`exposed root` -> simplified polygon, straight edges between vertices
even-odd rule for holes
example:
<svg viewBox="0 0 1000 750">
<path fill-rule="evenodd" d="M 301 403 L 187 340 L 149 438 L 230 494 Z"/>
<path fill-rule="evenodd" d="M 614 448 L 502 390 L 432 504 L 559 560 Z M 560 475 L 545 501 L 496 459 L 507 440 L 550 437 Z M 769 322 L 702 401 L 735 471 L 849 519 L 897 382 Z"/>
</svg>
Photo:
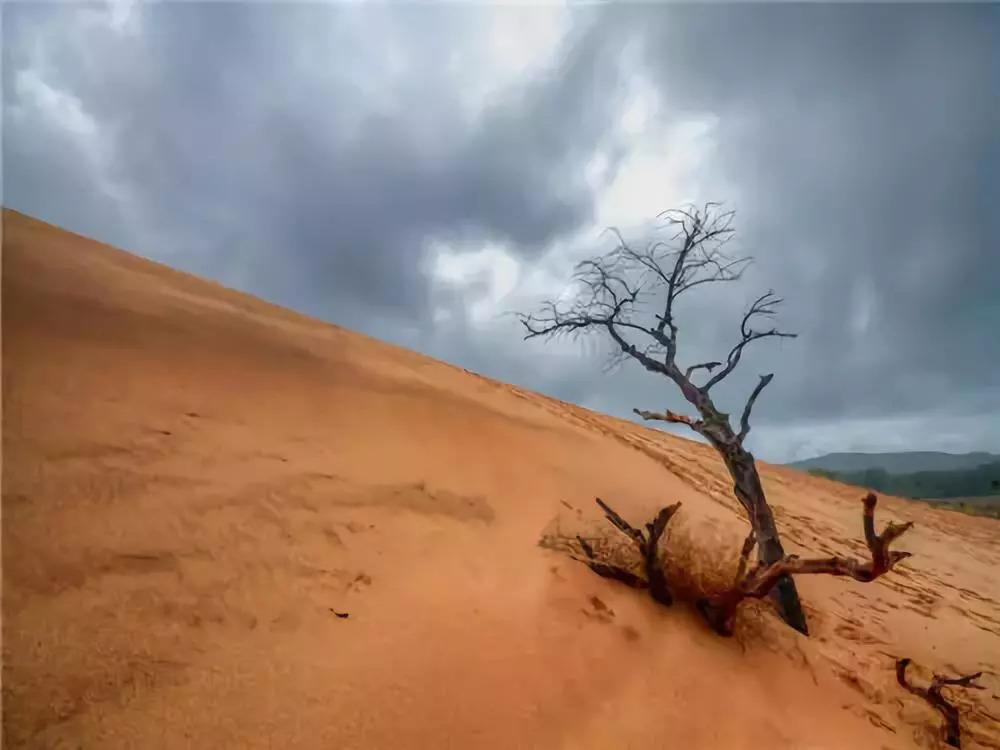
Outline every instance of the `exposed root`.
<svg viewBox="0 0 1000 750">
<path fill-rule="evenodd" d="M 756 543 L 755 533 L 752 529 L 745 540 L 741 551 L 736 574 L 734 584 L 738 585 L 743 578 L 745 573 L 749 557 Z"/>
<path fill-rule="evenodd" d="M 890 545 L 911 527 L 912 523 L 901 524 L 889 522 L 881 534 L 875 532 L 874 512 L 877 502 L 876 495 L 869 493 L 863 500 L 863 529 L 871 560 L 865 560 L 843 557 L 801 559 L 794 555 L 786 555 L 772 564 L 758 563 L 748 571 L 749 558 L 757 542 L 756 534 L 752 530 L 743 543 L 737 565 L 735 580 L 720 592 L 697 598 L 695 603 L 702 616 L 718 634 L 731 636 L 737 608 L 745 599 L 764 599 L 784 580 L 798 574 L 823 574 L 849 577 L 861 582 L 871 582 L 891 570 L 897 564 L 911 555 L 907 552 L 890 550 Z M 670 520 L 680 507 L 680 502 L 661 509 L 652 522 L 647 523 L 644 530 L 632 526 L 601 499 L 595 499 L 608 520 L 636 546 L 642 558 L 642 573 L 635 572 L 625 565 L 612 563 L 602 558 L 588 541 L 580 536 L 575 537 L 583 556 L 572 550 L 572 557 L 583 563 L 600 576 L 619 581 L 635 589 L 649 589 L 653 599 L 666 606 L 671 605 L 674 598 L 667 583 L 664 560 L 660 558 L 659 542 Z"/>
<path fill-rule="evenodd" d="M 604 512 L 608 520 L 634 543 L 642 556 L 644 577 L 640 576 L 625 568 L 607 563 L 597 559 L 591 545 L 579 535 L 577 540 L 586 558 L 575 557 L 600 576 L 620 581 L 633 588 L 648 588 L 653 599 L 668 607 L 674 601 L 667 584 L 664 567 L 659 555 L 659 542 L 671 518 L 680 507 L 680 503 L 665 507 L 659 511 L 653 521 L 645 524 L 645 531 L 633 527 L 603 501 L 597 497 L 596 502 Z"/>
<path fill-rule="evenodd" d="M 745 542 L 740 561 L 738 581 L 730 590 L 699 600 L 697 604 L 699 610 L 713 629 L 723 635 L 731 635 L 733 620 L 738 605 L 747 598 L 762 598 L 768 595 L 784 576 L 800 574 L 824 574 L 850 577 L 861 582 L 871 582 L 890 570 L 900 561 L 910 556 L 908 552 L 890 551 L 889 545 L 911 527 L 912 523 L 898 524 L 890 522 L 881 534 L 875 534 L 874 511 L 877 501 L 876 495 L 869 493 L 863 500 L 863 524 L 865 539 L 871 554 L 871 561 L 839 557 L 804 559 L 789 554 L 771 565 L 759 565 L 745 575 L 746 562 L 753 545 L 752 535 Z"/>
<path fill-rule="evenodd" d="M 626 569 L 598 560 L 590 544 L 580 536 L 576 537 L 587 559 L 581 561 L 588 565 L 592 571 L 603 577 L 619 581 L 633 588 L 644 589 L 648 587 L 648 583 L 645 579 Z"/>
<path fill-rule="evenodd" d="M 949 746 L 961 748 L 961 737 L 958 708 L 946 700 L 941 691 L 946 686 L 963 687 L 977 689 L 986 689 L 981 685 L 972 684 L 981 676 L 982 672 L 955 678 L 948 678 L 935 674 L 928 688 L 920 688 L 908 683 L 906 676 L 906 671 L 911 661 L 908 657 L 896 661 L 896 674 L 898 683 L 911 693 L 924 699 L 942 714 L 945 720 L 945 741 Z"/>
</svg>

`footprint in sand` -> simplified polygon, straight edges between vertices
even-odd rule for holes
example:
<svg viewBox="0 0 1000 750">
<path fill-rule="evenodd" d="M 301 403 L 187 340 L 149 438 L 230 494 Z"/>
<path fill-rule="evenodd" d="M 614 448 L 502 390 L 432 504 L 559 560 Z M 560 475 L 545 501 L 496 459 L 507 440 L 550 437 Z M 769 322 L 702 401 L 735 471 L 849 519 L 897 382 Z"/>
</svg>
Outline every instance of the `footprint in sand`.
<svg viewBox="0 0 1000 750">
<path fill-rule="evenodd" d="M 630 625 L 622 626 L 622 634 L 626 641 L 635 642 L 641 638 L 641 635 L 639 631 Z"/>
<path fill-rule="evenodd" d="M 590 597 L 589 602 L 592 609 L 583 608 L 581 610 L 585 616 L 603 623 L 609 623 L 613 621 L 615 614 L 600 598 L 595 595 Z"/>
<path fill-rule="evenodd" d="M 347 587 L 347 591 L 359 592 L 372 585 L 372 578 L 366 574 L 362 572 L 355 577 Z"/>
<path fill-rule="evenodd" d="M 615 612 L 596 595 L 589 598 L 590 608 L 582 608 L 581 612 L 588 618 L 604 624 L 611 624 L 615 619 Z M 641 634 L 637 629 L 630 625 L 621 625 L 620 629 L 625 640 L 631 643 L 637 642 L 641 638 Z"/>
</svg>

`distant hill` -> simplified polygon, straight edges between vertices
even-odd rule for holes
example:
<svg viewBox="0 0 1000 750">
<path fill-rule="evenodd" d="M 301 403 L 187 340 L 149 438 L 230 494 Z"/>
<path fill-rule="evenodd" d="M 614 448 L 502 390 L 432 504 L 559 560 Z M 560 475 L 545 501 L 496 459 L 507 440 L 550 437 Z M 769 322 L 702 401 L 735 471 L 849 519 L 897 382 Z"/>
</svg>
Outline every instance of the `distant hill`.
<svg viewBox="0 0 1000 750">
<path fill-rule="evenodd" d="M 935 470 L 900 473 L 890 473 L 881 468 L 869 468 L 859 471 L 833 471 L 821 468 L 808 468 L 808 473 L 879 492 L 916 499 L 935 499 L 939 500 L 958 499 L 968 501 L 976 497 L 996 496 L 1000 491 L 1000 459 L 965 468 L 946 470 Z"/>
<path fill-rule="evenodd" d="M 933 507 L 957 511 L 970 515 L 994 518 L 1000 520 L 1000 495 L 996 496 L 940 499 L 931 499 L 925 500 Z"/>
<path fill-rule="evenodd" d="M 1000 455 L 983 452 L 956 454 L 941 452 L 914 451 L 912 452 L 878 453 L 834 453 L 790 463 L 788 466 L 805 470 L 816 469 L 839 473 L 852 473 L 875 469 L 891 474 L 904 474 L 929 471 L 950 471 L 972 469 L 987 463 L 1000 460 Z"/>
</svg>

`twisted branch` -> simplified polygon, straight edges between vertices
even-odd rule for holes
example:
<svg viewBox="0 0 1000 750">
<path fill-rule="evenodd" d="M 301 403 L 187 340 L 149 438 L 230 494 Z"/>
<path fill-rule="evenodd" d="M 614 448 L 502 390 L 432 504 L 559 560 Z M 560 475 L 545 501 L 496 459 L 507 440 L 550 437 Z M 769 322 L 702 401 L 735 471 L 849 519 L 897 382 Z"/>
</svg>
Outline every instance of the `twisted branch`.
<svg viewBox="0 0 1000 750">
<path fill-rule="evenodd" d="M 770 337 L 795 338 L 797 334 L 784 332 L 774 328 L 764 331 L 754 330 L 751 325 L 754 319 L 759 316 L 770 317 L 776 314 L 776 308 L 783 300 L 775 295 L 773 291 L 769 291 L 756 299 L 744 315 L 740 325 L 741 339 L 730 351 L 727 357 L 725 365 L 721 371 L 715 375 L 702 387 L 702 391 L 707 392 L 715 385 L 727 377 L 738 365 L 744 349 L 754 341 Z"/>
<path fill-rule="evenodd" d="M 710 362 L 700 363 L 687 368 L 685 372 L 685 378 L 689 380 L 694 372 L 699 369 L 704 369 L 710 373 L 714 369 L 723 363 L 716 361 L 712 361 Z"/>
<path fill-rule="evenodd" d="M 961 748 L 961 735 L 958 708 L 946 700 L 941 691 L 943 687 L 950 686 L 978 689 L 985 689 L 985 686 L 973 684 L 982 674 L 981 672 L 955 678 L 948 678 L 935 674 L 928 688 L 919 688 L 909 683 L 906 676 L 906 671 L 912 660 L 907 657 L 896 661 L 896 676 L 899 684 L 913 694 L 924 699 L 942 714 L 945 720 L 945 741 L 949 746 Z"/>
<path fill-rule="evenodd" d="M 865 537 L 871 556 L 871 561 L 840 557 L 802 559 L 794 555 L 787 555 L 771 565 L 759 565 L 747 574 L 739 576 L 737 584 L 728 591 L 698 601 L 698 608 L 712 627 L 721 635 L 730 635 L 736 610 L 741 602 L 749 598 L 759 599 L 767 596 L 784 576 L 800 574 L 824 574 L 849 577 L 861 582 L 871 582 L 892 569 L 896 564 L 911 555 L 907 552 L 889 550 L 891 543 L 911 527 L 913 522 L 898 524 L 890 522 L 881 534 L 876 534 L 874 527 L 874 510 L 877 503 L 876 495 L 869 493 L 863 500 L 863 524 Z M 741 556 L 741 568 L 745 569 L 745 559 L 749 554 L 750 539 L 748 538 Z"/>
</svg>

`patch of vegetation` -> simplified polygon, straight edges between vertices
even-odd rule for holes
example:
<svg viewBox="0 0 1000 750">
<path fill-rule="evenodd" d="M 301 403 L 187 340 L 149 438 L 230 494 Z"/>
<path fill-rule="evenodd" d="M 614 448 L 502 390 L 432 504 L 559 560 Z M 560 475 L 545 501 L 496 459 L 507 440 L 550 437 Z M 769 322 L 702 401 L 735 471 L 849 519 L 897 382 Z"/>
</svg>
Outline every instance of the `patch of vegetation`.
<svg viewBox="0 0 1000 750">
<path fill-rule="evenodd" d="M 822 469 L 810 469 L 809 474 L 850 484 L 887 494 L 917 499 L 966 498 L 991 497 L 1000 494 L 1000 461 L 991 461 L 972 468 L 941 471 L 926 471 L 898 474 L 890 474 L 880 467 L 857 472 L 835 472 Z"/>
<path fill-rule="evenodd" d="M 957 511 L 970 515 L 993 518 L 1000 520 L 1000 497 L 995 498 L 986 498 L 982 500 L 977 498 L 975 501 L 957 500 L 939 501 L 928 501 L 931 506 L 936 508 Z"/>
</svg>

